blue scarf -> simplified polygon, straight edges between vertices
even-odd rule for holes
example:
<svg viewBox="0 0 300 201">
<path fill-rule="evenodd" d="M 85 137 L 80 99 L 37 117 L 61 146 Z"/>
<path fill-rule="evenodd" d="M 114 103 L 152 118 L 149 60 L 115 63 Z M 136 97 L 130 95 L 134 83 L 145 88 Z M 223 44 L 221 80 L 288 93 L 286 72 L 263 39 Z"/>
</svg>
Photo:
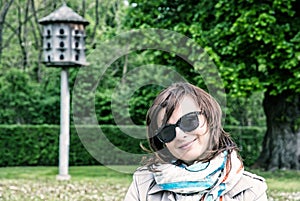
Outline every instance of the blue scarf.
<svg viewBox="0 0 300 201">
<path fill-rule="evenodd" d="M 159 165 L 157 169 L 159 171 L 154 173 L 154 177 L 156 182 L 162 190 L 170 191 L 175 193 L 177 197 L 177 200 L 198 200 L 198 201 L 202 198 L 206 200 L 218 201 L 225 193 L 232 189 L 235 184 L 239 181 L 243 172 L 243 167 L 242 163 L 238 158 L 236 153 L 234 150 L 230 155 L 225 151 L 217 156 L 209 162 L 201 163 L 203 162 L 198 162 L 189 166 L 184 165 L 164 164 Z"/>
</svg>

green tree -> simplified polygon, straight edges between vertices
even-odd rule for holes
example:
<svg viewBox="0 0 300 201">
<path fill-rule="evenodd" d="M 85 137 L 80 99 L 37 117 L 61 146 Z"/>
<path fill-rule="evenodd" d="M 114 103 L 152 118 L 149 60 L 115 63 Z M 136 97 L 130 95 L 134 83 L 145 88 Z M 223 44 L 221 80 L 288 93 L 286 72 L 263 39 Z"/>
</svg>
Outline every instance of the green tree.
<svg viewBox="0 0 300 201">
<path fill-rule="evenodd" d="M 75 11 L 86 18 L 90 23 L 86 30 L 86 35 L 87 55 L 97 47 L 97 41 L 105 40 L 115 34 L 116 31 L 120 29 L 120 22 L 123 12 L 123 3 L 119 1 L 112 1 L 86 0 L 82 1 L 76 0 L 61 1 L 45 0 L 22 0 L 16 1 L 11 0 L 7 1 L 0 1 L 0 88 L 1 96 L 0 103 L 3 109 L 0 112 L 0 123 L 3 124 L 7 123 L 12 124 L 16 123 L 21 124 L 35 124 L 40 123 L 55 124 L 59 124 L 60 96 L 60 68 L 49 68 L 43 65 L 42 46 L 42 27 L 38 22 L 38 20 L 54 11 L 65 3 Z M 70 69 L 70 91 L 72 91 L 78 69 Z M 112 66 L 117 72 L 122 72 L 122 65 Z M 114 78 L 113 74 L 110 78 L 112 83 Z M 101 93 L 107 93 L 104 89 Z"/>
<path fill-rule="evenodd" d="M 300 169 L 300 148 L 299 144 L 300 134 L 300 70 L 299 66 L 300 56 L 300 2 L 293 0 L 258 1 L 254 0 L 247 1 L 229 0 L 212 1 L 208 0 L 196 2 L 191 0 L 185 1 L 173 1 L 165 0 L 144 2 L 140 0 L 130 1 L 130 8 L 125 23 L 130 28 L 142 28 L 149 27 L 169 29 L 182 33 L 198 42 L 211 56 L 218 67 L 229 95 L 234 97 L 247 97 L 255 91 L 264 91 L 263 106 L 267 121 L 267 130 L 263 144 L 263 150 L 256 165 L 271 169 L 285 168 L 290 169 Z"/>
</svg>

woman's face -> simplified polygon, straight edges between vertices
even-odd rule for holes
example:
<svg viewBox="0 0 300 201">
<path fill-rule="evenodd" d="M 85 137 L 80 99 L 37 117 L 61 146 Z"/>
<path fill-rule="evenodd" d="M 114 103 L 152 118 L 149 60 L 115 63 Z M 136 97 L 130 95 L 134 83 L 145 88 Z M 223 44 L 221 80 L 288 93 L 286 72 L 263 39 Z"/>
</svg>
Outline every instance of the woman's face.
<svg viewBox="0 0 300 201">
<path fill-rule="evenodd" d="M 192 164 L 196 160 L 203 154 L 204 154 L 207 149 L 209 141 L 210 134 L 207 130 L 207 123 L 204 115 L 200 114 L 198 116 L 199 121 L 199 125 L 196 129 L 189 132 L 184 132 L 178 127 L 176 127 L 176 135 L 175 139 L 170 142 L 166 143 L 165 142 L 166 146 L 173 156 L 183 161 L 188 164 Z M 185 96 L 181 101 L 177 108 L 176 107 L 172 115 L 167 123 L 170 124 L 175 124 L 183 116 L 188 113 L 197 111 L 201 111 L 201 110 L 194 100 L 189 96 Z M 163 115 L 160 115 L 160 121 Z"/>
</svg>

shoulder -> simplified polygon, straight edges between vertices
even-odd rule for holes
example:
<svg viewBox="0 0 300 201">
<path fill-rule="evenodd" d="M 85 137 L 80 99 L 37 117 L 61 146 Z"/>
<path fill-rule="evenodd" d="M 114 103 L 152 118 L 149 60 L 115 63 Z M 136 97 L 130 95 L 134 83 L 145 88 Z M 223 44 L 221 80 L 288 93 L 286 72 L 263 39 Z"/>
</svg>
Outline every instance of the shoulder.
<svg viewBox="0 0 300 201">
<path fill-rule="evenodd" d="M 147 183 L 151 183 L 154 179 L 153 173 L 150 171 L 145 167 L 141 167 L 139 168 L 134 172 L 133 177 L 134 182 L 135 182 L 140 185 L 147 184 Z"/>
<path fill-rule="evenodd" d="M 150 200 L 149 197 L 154 200 L 157 200 L 157 196 L 159 197 L 162 191 L 156 183 L 154 177 L 153 172 L 150 171 L 146 168 L 138 168 L 133 175 L 133 181 L 128 191 L 126 196 L 125 201 L 135 201 L 133 200 L 143 201 Z"/>
<path fill-rule="evenodd" d="M 246 170 L 243 174 L 242 178 L 242 182 L 244 179 L 244 182 L 250 186 L 252 187 L 250 188 L 257 189 L 255 190 L 261 189 L 261 191 L 265 191 L 267 190 L 267 186 L 264 178 L 255 174 L 251 173 L 247 171 Z"/>
<path fill-rule="evenodd" d="M 231 191 L 228 192 L 229 196 L 233 198 L 239 198 L 237 197 L 248 198 L 245 200 L 267 200 L 266 196 L 267 186 L 264 178 L 252 173 L 245 171 L 244 172 L 240 180 Z"/>
<path fill-rule="evenodd" d="M 143 192 L 140 194 L 149 195 L 153 195 L 164 191 L 157 185 L 155 181 L 153 172 L 148 170 L 148 169 L 143 167 L 143 168 L 136 169 L 138 170 L 134 173 L 133 177 L 133 181 L 137 186 L 140 192 Z"/>
<path fill-rule="evenodd" d="M 123 201 L 146 201 L 147 199 L 147 193 L 153 180 L 154 180 L 153 175 L 147 168 L 139 168 L 134 172 L 133 176 L 133 180 L 125 196 L 125 200 Z"/>
</svg>

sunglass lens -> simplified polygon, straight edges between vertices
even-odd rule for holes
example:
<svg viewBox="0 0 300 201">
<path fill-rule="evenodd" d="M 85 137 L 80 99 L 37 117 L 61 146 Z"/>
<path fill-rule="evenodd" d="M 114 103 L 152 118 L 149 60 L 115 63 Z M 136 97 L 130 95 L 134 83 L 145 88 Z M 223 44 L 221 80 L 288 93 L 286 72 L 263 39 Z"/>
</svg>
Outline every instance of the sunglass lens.
<svg viewBox="0 0 300 201">
<path fill-rule="evenodd" d="M 171 126 L 167 126 L 165 127 L 159 132 L 158 137 L 162 142 L 166 143 L 170 142 L 176 137 L 176 133 L 175 128 L 177 128 L 173 125 L 169 125 Z"/>
<path fill-rule="evenodd" d="M 179 125 L 180 129 L 182 129 L 184 131 L 189 132 L 197 128 L 199 125 L 198 115 L 194 113 L 192 113 L 187 115 L 183 117 L 182 117 Z"/>
</svg>

